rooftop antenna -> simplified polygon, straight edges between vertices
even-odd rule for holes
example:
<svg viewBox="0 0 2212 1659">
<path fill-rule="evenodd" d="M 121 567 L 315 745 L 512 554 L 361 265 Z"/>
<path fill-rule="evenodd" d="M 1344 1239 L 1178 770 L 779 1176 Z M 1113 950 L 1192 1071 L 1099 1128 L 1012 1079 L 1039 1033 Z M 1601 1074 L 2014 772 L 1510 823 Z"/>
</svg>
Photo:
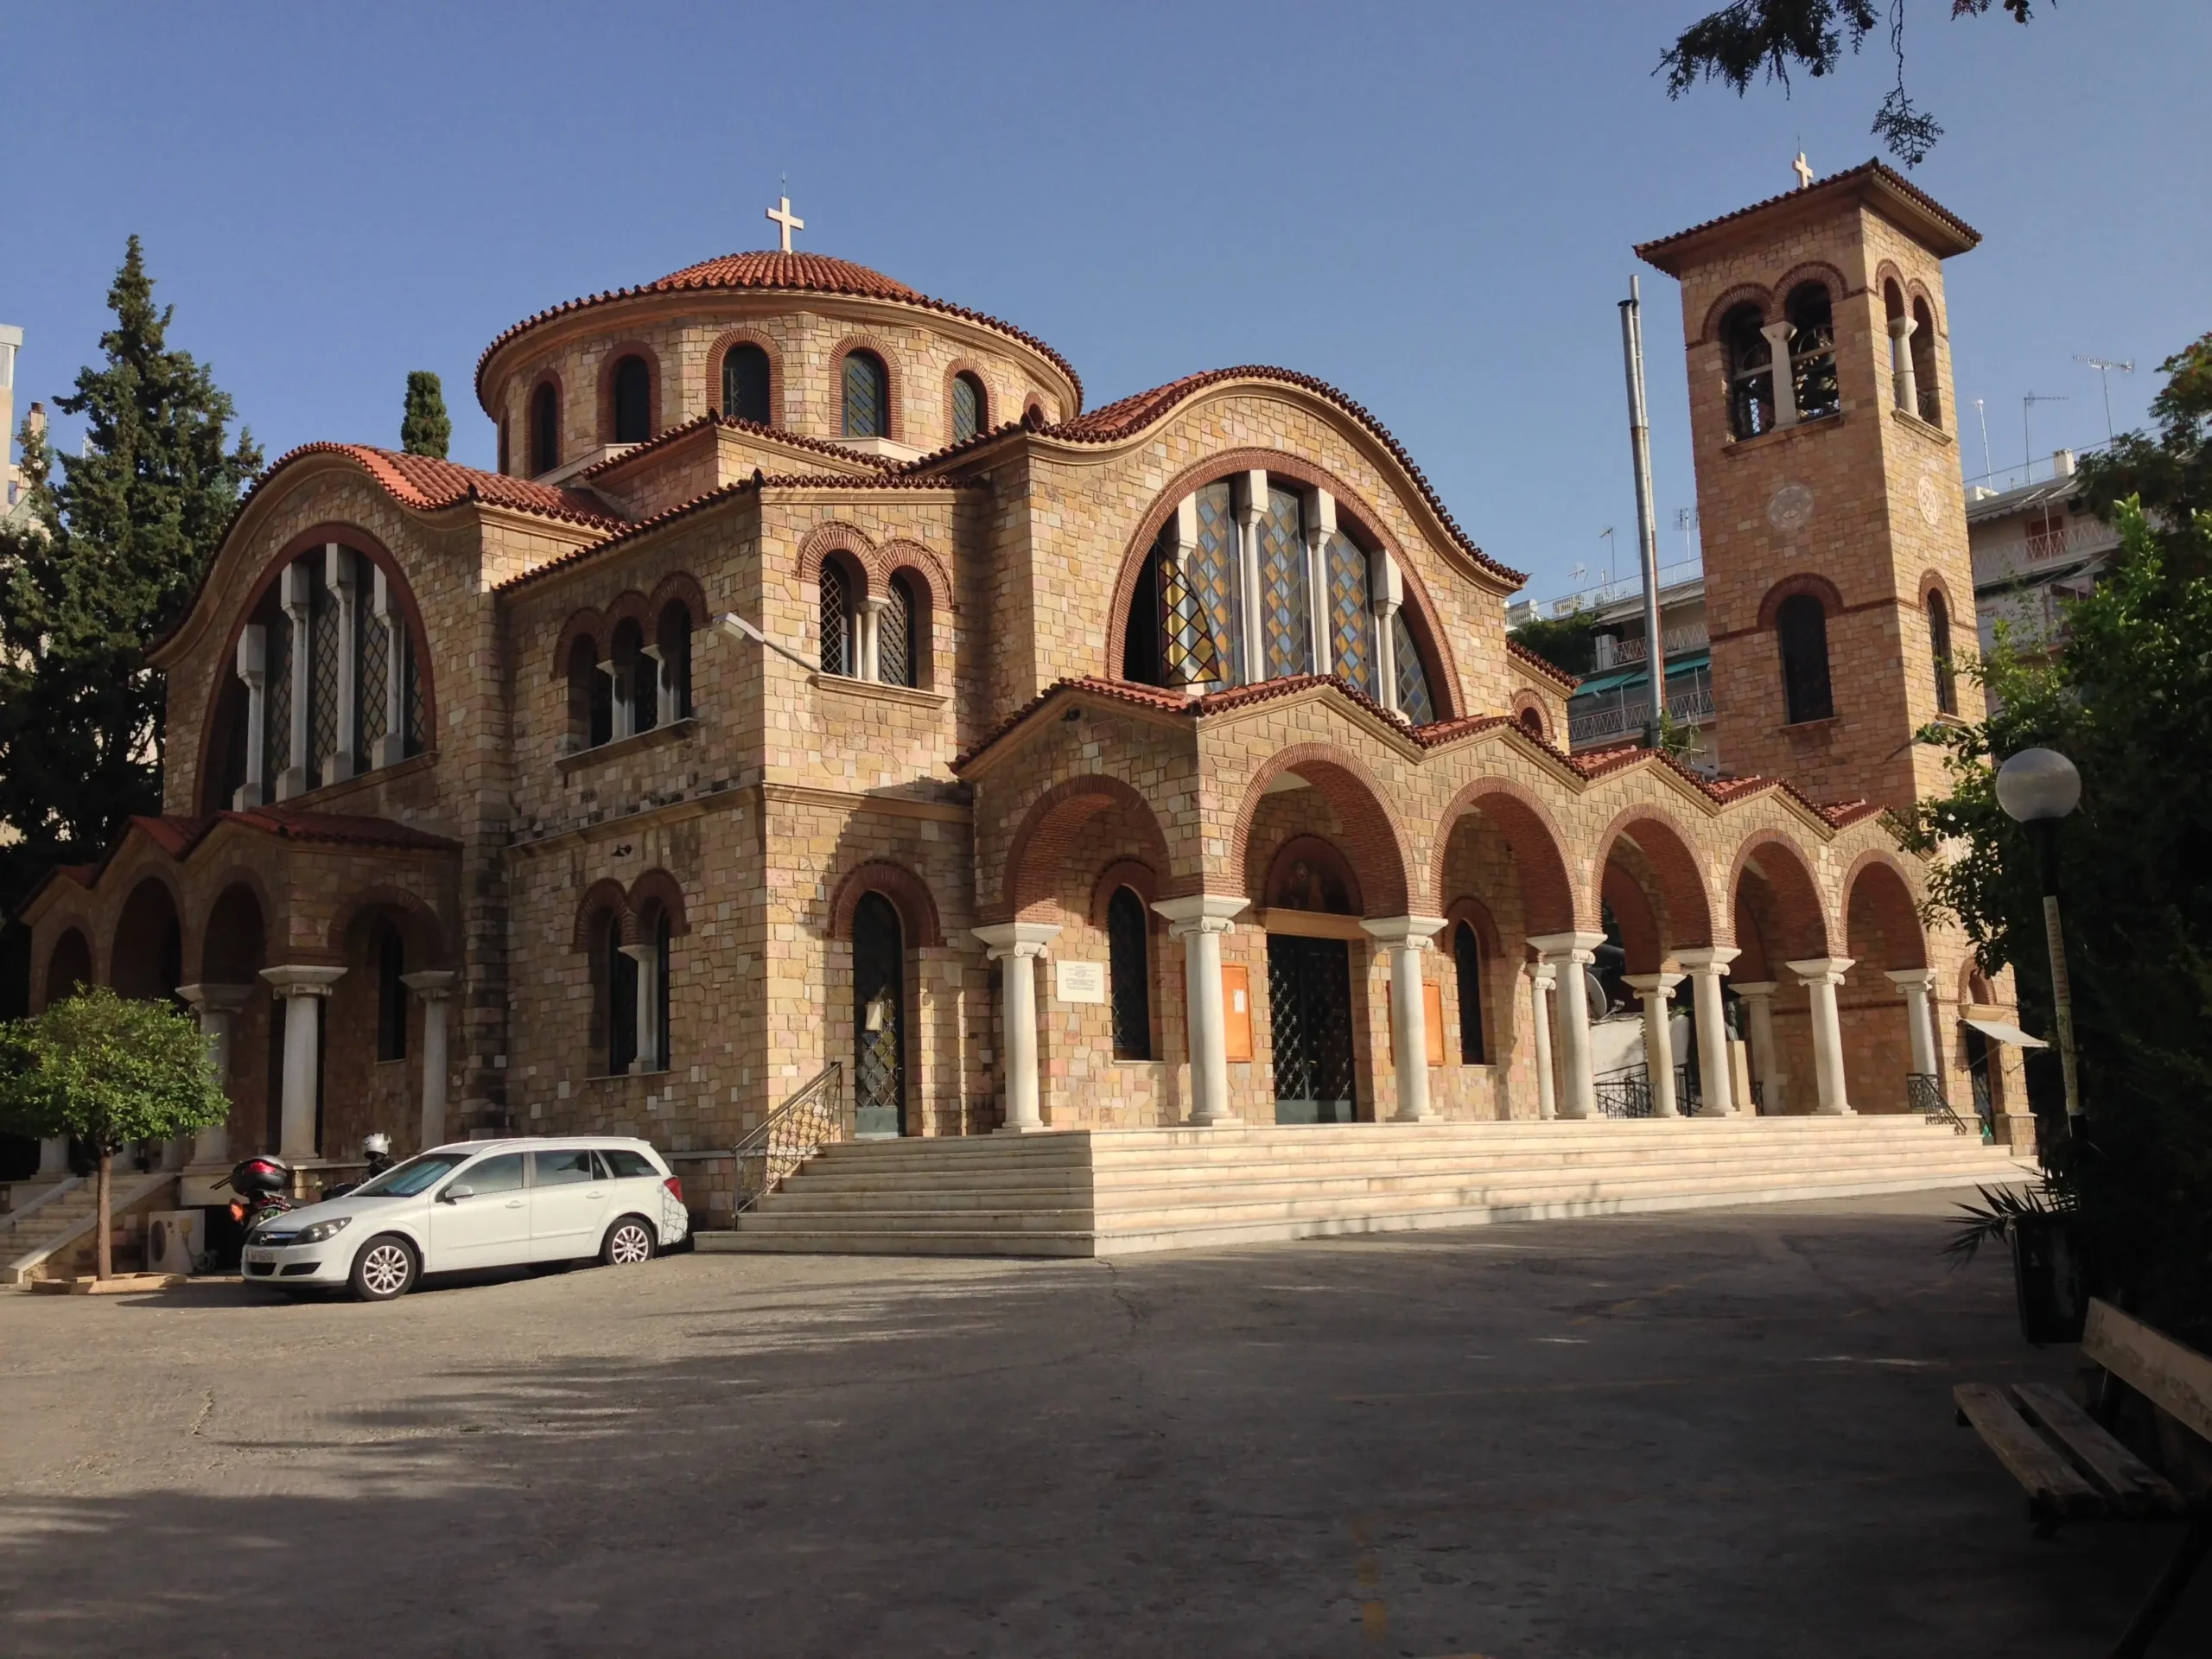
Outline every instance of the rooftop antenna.
<svg viewBox="0 0 2212 1659">
<path fill-rule="evenodd" d="M 1610 585 L 1613 579 L 1614 566 L 1617 544 L 1615 527 L 1606 526 L 1599 531 L 1599 539 L 1606 540 L 1608 543 L 1604 579 L 1605 584 Z"/>
<path fill-rule="evenodd" d="M 2136 367 L 2134 360 L 2111 360 L 2092 356 L 2076 354 L 2075 360 L 2098 370 L 2100 375 L 2107 426 L 2107 445 L 2113 442 L 2114 435 L 2109 398 L 2108 372 L 2114 371 L 2132 374 Z"/>
<path fill-rule="evenodd" d="M 1657 553 L 1641 323 L 1640 288 L 1637 276 L 1632 273 L 1629 296 L 1620 306 L 1637 511 L 1647 667 L 1649 687 L 1645 738 L 1646 747 L 1659 748 L 1664 717 L 1664 647 L 1661 627 Z M 1802 152 L 1797 159 L 1802 178 L 1809 179 Z"/>
<path fill-rule="evenodd" d="M 2030 429 L 2030 417 L 2033 404 L 2044 402 L 2069 400 L 2066 395 L 2041 395 L 2031 391 L 2023 397 L 2024 431 L 2024 455 L 2027 476 L 2024 478 L 2024 482 L 2031 481 L 2033 455 Z"/>
<path fill-rule="evenodd" d="M 1994 474 L 1986 425 L 1985 400 L 1978 397 L 1973 400 L 1973 405 L 1977 414 L 1985 452 L 1985 480 Z"/>
<path fill-rule="evenodd" d="M 1682 536 L 1685 546 L 1685 563 L 1693 561 L 1695 556 L 1693 531 L 1698 523 L 1695 508 L 1686 506 L 1675 510 L 1675 527 Z"/>
</svg>

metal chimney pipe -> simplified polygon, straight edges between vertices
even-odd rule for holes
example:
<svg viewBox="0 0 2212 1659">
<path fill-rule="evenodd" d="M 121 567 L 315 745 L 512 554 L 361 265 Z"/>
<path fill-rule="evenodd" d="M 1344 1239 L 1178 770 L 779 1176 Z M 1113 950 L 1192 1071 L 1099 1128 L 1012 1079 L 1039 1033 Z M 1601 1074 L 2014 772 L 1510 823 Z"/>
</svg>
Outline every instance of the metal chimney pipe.
<svg viewBox="0 0 2212 1659">
<path fill-rule="evenodd" d="M 1641 331 L 1639 278 L 1632 273 L 1630 297 L 1620 303 L 1634 474 L 1650 700 L 1646 725 L 1646 746 L 1656 749 L 1660 743 L 1662 715 L 1664 709 L 1665 649 L 1660 614 L 1656 541 Z"/>
</svg>

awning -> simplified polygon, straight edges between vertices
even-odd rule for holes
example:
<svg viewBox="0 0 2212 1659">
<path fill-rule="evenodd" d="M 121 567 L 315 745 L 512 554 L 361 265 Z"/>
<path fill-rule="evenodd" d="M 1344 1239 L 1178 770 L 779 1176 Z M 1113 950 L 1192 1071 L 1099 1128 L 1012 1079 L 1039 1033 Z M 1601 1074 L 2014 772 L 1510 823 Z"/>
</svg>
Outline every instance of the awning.
<svg viewBox="0 0 2212 1659">
<path fill-rule="evenodd" d="M 1997 1041 L 2026 1048 L 2040 1049 L 2050 1046 L 2045 1041 L 2031 1036 L 2015 1027 L 2000 1021 L 1968 1018 L 1963 1022 Z"/>
</svg>

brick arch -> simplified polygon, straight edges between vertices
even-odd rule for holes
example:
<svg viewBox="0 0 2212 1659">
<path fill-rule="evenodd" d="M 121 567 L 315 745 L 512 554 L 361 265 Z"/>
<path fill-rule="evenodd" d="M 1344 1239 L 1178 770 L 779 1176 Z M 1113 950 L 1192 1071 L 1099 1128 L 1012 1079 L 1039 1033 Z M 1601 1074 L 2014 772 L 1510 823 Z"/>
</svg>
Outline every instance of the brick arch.
<svg viewBox="0 0 2212 1659">
<path fill-rule="evenodd" d="M 709 619 L 709 610 L 702 585 L 689 571 L 679 570 L 664 575 L 653 590 L 647 602 L 647 610 L 656 622 L 665 606 L 672 601 L 680 601 L 685 605 L 695 629 L 704 626 Z"/>
<path fill-rule="evenodd" d="M 681 937 L 690 931 L 682 888 L 675 877 L 665 869 L 658 867 L 639 875 L 626 894 L 626 908 L 632 916 L 643 918 L 649 906 L 656 906 L 670 919 L 671 935 Z"/>
<path fill-rule="evenodd" d="M 1833 931 L 1815 879 L 1811 862 L 1795 842 L 1777 830 L 1756 831 L 1738 849 L 1732 862 L 1728 888 L 1731 937 L 1741 941 L 1748 935 L 1758 938 L 1759 950 L 1772 972 L 1784 961 L 1832 956 Z M 1744 883 L 1751 878 L 1760 879 L 1773 899 L 1777 938 L 1771 940 L 1759 933 L 1746 913 Z"/>
<path fill-rule="evenodd" d="M 1717 342 L 1721 321 L 1739 306 L 1751 305 L 1757 307 L 1763 319 L 1774 320 L 1778 302 L 1774 291 L 1761 284 L 1745 283 L 1731 288 L 1713 302 L 1707 309 L 1696 338 L 1688 343 L 1692 346 Z"/>
<path fill-rule="evenodd" d="M 1810 573 L 1800 573 L 1783 577 L 1769 588 L 1759 604 L 1757 627 L 1763 632 L 1775 629 L 1777 614 L 1783 602 L 1801 594 L 1809 594 L 1820 599 L 1825 615 L 1832 620 L 1846 609 L 1840 590 L 1827 577 Z"/>
<path fill-rule="evenodd" d="M 948 445 L 953 442 L 952 401 L 955 381 L 963 373 L 972 376 L 982 386 L 985 396 L 977 430 L 979 434 L 992 430 L 1003 397 L 993 385 L 991 373 L 982 362 L 961 356 L 949 364 L 943 373 L 940 405 L 944 412 L 944 442 Z"/>
<path fill-rule="evenodd" d="M 850 941 L 854 914 L 862 897 L 871 892 L 880 893 L 899 914 L 905 944 L 909 948 L 941 946 L 944 943 L 938 909 L 927 883 L 906 867 L 884 860 L 868 860 L 855 867 L 841 881 L 830 901 L 829 937 Z"/>
<path fill-rule="evenodd" d="M 620 882 L 610 877 L 599 879 L 588 887 L 578 901 L 571 939 L 571 950 L 582 951 L 591 949 L 593 925 L 600 916 L 610 913 L 615 918 L 620 938 L 623 943 L 634 943 L 634 918 L 629 909 L 626 893 Z"/>
<path fill-rule="evenodd" d="M 646 644 L 651 644 L 655 637 L 656 612 L 643 593 L 636 589 L 629 589 L 619 594 L 606 610 L 603 619 L 605 632 L 601 643 L 603 647 L 625 621 L 637 623 Z"/>
<path fill-rule="evenodd" d="M 825 423 L 832 429 L 830 442 L 843 440 L 844 361 L 855 351 L 866 351 L 877 358 L 885 369 L 886 405 L 883 435 L 895 442 L 906 442 L 906 394 L 898 352 L 891 343 L 875 335 L 861 334 L 845 337 L 834 348 L 830 359 L 829 395 L 831 400 L 830 419 Z"/>
<path fill-rule="evenodd" d="M 1406 836 L 1384 799 L 1382 790 L 1363 763 L 1348 751 L 1326 744 L 1300 744 L 1281 751 L 1264 762 L 1249 783 L 1238 810 L 1231 841 L 1237 860 L 1238 892 L 1249 893 L 1253 887 L 1250 866 L 1252 823 L 1269 785 L 1284 772 L 1294 772 L 1319 791 L 1344 828 L 1352 868 L 1362 872 L 1366 903 L 1362 913 L 1389 918 L 1409 913 L 1415 895 L 1413 858 Z"/>
<path fill-rule="evenodd" d="M 1627 971 L 1642 974 L 1659 971 L 1666 952 L 1656 911 L 1644 887 L 1624 865 L 1609 858 L 1601 869 L 1600 897 L 1604 906 L 1609 908 L 1620 932 Z"/>
<path fill-rule="evenodd" d="M 435 752 L 439 745 L 436 672 L 421 609 L 399 561 L 375 535 L 358 524 L 326 520 L 290 537 L 264 564 L 236 610 L 202 708 L 192 798 L 204 800 L 226 684 L 235 680 L 238 644 L 243 631 L 287 564 L 308 550 L 335 541 L 362 555 L 385 573 L 392 602 L 400 611 L 415 660 L 424 710 L 425 751 Z"/>
<path fill-rule="evenodd" d="M 1573 930 L 1595 916 L 1578 916 L 1563 837 L 1548 810 L 1524 787 L 1506 779 L 1490 777 L 1466 785 L 1456 793 L 1440 817 L 1432 853 L 1431 890 L 1441 892 L 1451 843 L 1459 819 L 1470 810 L 1478 810 L 1497 828 L 1513 853 L 1529 931 L 1538 935 Z"/>
<path fill-rule="evenodd" d="M 607 631 L 607 618 L 596 608 L 586 607 L 571 614 L 564 623 L 550 663 L 549 677 L 556 682 L 564 681 L 568 677 L 572 650 L 578 640 L 588 640 L 594 644 L 595 655 L 603 655 L 603 642 Z"/>
<path fill-rule="evenodd" d="M 1878 849 L 1869 849 L 1853 861 L 1841 886 L 1844 949 L 1847 955 L 1856 953 L 1852 934 L 1853 909 L 1863 899 L 1866 903 L 1868 918 L 1878 928 L 1893 959 L 1866 965 L 1884 970 L 1929 967 L 1925 933 L 1912 893 L 1910 879 L 1893 856 Z"/>
<path fill-rule="evenodd" d="M 185 907 L 183 893 L 169 871 L 143 864 L 126 876 L 130 885 L 108 933 L 105 983 L 127 995 L 126 984 L 155 983 L 154 996 L 173 994 L 175 986 L 156 983 L 162 977 L 157 963 L 149 969 L 142 954 L 149 945 L 158 950 L 159 941 L 141 937 L 147 927 L 175 925 L 178 936 L 178 970 L 181 977 L 186 959 Z M 166 918 L 151 909 L 156 904 L 166 907 Z M 127 963 L 122 959 L 127 950 L 131 959 Z"/>
<path fill-rule="evenodd" d="M 251 975 L 267 964 L 271 918 L 278 912 L 258 871 L 241 863 L 226 868 L 211 881 L 198 884 L 213 895 L 188 935 L 194 950 L 187 956 L 190 982 L 222 982 L 222 976 L 244 972 Z M 255 912 L 257 939 L 251 954 L 259 960 L 251 964 L 221 959 L 223 951 L 236 942 L 226 936 L 232 930 L 237 900 L 250 902 Z"/>
<path fill-rule="evenodd" d="M 1094 884 L 1086 915 L 1092 925 L 1103 931 L 1108 925 L 1108 908 L 1115 893 L 1122 887 L 1128 887 L 1146 906 L 1148 918 L 1151 906 L 1160 895 L 1160 874 L 1149 865 L 1136 859 L 1119 858 L 1106 866 Z"/>
<path fill-rule="evenodd" d="M 1537 741 L 1548 744 L 1551 742 L 1549 709 L 1541 694 L 1529 688 L 1521 688 L 1514 692 L 1510 704 L 1514 722 Z"/>
<path fill-rule="evenodd" d="M 772 429 L 783 429 L 785 385 L 782 347 L 775 339 L 760 329 L 741 327 L 725 331 L 710 344 L 706 357 L 706 404 L 728 419 L 736 418 L 722 404 L 722 385 L 726 356 L 733 347 L 742 343 L 758 346 L 766 355 L 769 366 L 768 426 Z"/>
<path fill-rule="evenodd" d="M 567 389 L 556 368 L 549 364 L 530 375 L 525 383 L 521 408 L 524 443 L 524 471 L 519 476 L 536 478 L 537 446 L 533 415 L 538 391 L 549 385 L 553 390 L 556 427 L 554 448 L 556 467 L 566 461 L 570 434 Z"/>
<path fill-rule="evenodd" d="M 1880 298 L 1884 309 L 1884 317 L 1887 318 L 1887 289 L 1893 283 L 1896 287 L 1906 314 L 1910 315 L 1910 296 L 1907 279 L 1895 261 L 1885 257 L 1878 263 L 1871 283 L 1872 289 Z"/>
<path fill-rule="evenodd" d="M 949 614 L 954 607 L 953 589 L 950 577 L 939 556 L 925 544 L 909 538 L 900 537 L 887 541 L 870 551 L 872 581 L 879 578 L 887 584 L 890 576 L 904 569 L 921 578 L 928 591 L 923 596 L 933 611 L 941 610 Z"/>
<path fill-rule="evenodd" d="M 1939 593 L 1943 598 L 1953 628 L 1956 631 L 1961 613 L 1956 597 L 1951 589 L 1948 580 L 1942 574 L 1931 567 L 1923 569 L 1916 580 L 1914 590 L 1917 604 L 1924 612 L 1928 596 L 1931 592 Z"/>
<path fill-rule="evenodd" d="M 66 998 L 73 986 L 80 982 L 89 988 L 97 982 L 91 938 L 83 924 L 71 923 L 58 933 L 48 950 L 41 982 L 41 1008 Z"/>
<path fill-rule="evenodd" d="M 1301 832 L 1287 837 L 1272 855 L 1256 896 L 1262 907 L 1272 907 L 1272 897 L 1292 866 L 1300 861 L 1322 865 L 1344 891 L 1351 915 L 1364 914 L 1363 890 L 1357 872 L 1339 848 L 1322 836 Z"/>
<path fill-rule="evenodd" d="M 1910 315 L 1915 302 L 1926 305 L 1936 338 L 1948 338 L 1942 309 L 1933 294 L 1921 279 L 1915 277 L 1904 285 L 1907 315 Z"/>
<path fill-rule="evenodd" d="M 853 596 L 856 601 L 868 596 L 875 586 L 876 549 L 869 537 L 855 525 L 836 519 L 819 525 L 801 541 L 796 561 L 797 574 L 803 582 L 818 583 L 823 559 L 840 552 L 860 579 L 859 590 Z"/>
<path fill-rule="evenodd" d="M 1777 303 L 1785 305 L 1789 295 L 1807 282 L 1817 283 L 1827 290 L 1832 308 L 1840 309 L 1844 301 L 1853 291 L 1847 280 L 1837 267 L 1825 261 L 1805 261 L 1792 269 L 1771 289 Z"/>
<path fill-rule="evenodd" d="M 1330 471 L 1297 456 L 1271 448 L 1243 448 L 1213 454 L 1188 466 L 1161 488 L 1125 546 L 1116 579 L 1099 670 L 1104 678 L 1121 680 L 1127 617 L 1142 569 L 1160 531 L 1184 498 L 1205 485 L 1240 472 L 1262 469 L 1330 493 L 1338 504 L 1340 528 L 1363 549 L 1378 546 L 1389 554 L 1400 569 L 1405 588 L 1407 622 L 1425 657 L 1438 721 L 1456 717 L 1465 709 L 1456 658 L 1421 573 L 1363 497 Z"/>
<path fill-rule="evenodd" d="M 346 961 L 347 937 L 358 920 L 369 912 L 381 910 L 397 912 L 403 924 L 403 934 L 412 955 L 419 953 L 424 967 L 448 963 L 442 926 L 433 906 L 419 895 L 389 884 L 376 884 L 355 892 L 337 911 L 326 931 L 325 951 L 333 963 Z"/>
<path fill-rule="evenodd" d="M 1061 876 L 1068 848 L 1091 817 L 1116 806 L 1135 809 L 1147 834 L 1146 851 L 1160 871 L 1170 868 L 1166 841 L 1148 799 L 1121 779 L 1089 774 L 1064 781 L 1040 794 L 1027 810 L 1012 838 L 1003 871 L 998 916 L 1016 920 L 1031 909 L 1044 904 Z"/>
<path fill-rule="evenodd" d="M 633 355 L 645 362 L 648 374 L 647 442 L 661 434 L 671 423 L 664 416 L 664 382 L 658 349 L 641 339 L 632 338 L 618 342 L 606 351 L 598 371 L 595 400 L 598 442 L 604 446 L 615 443 L 614 370 L 620 361 Z"/>
<path fill-rule="evenodd" d="M 1472 894 L 1464 894 L 1449 902 L 1442 910 L 1447 925 L 1438 937 L 1440 951 L 1449 957 L 1453 931 L 1463 923 L 1472 929 L 1486 963 L 1495 963 L 1507 959 L 1497 925 L 1487 905 Z"/>
<path fill-rule="evenodd" d="M 1642 854 L 1660 888 L 1671 937 L 1664 942 L 1668 947 L 1709 945 L 1723 942 L 1716 934 L 1711 896 L 1688 834 L 1670 815 L 1647 806 L 1632 806 L 1619 812 L 1596 840 L 1601 869 L 1610 868 L 1614 847 L 1624 837 L 1633 842 Z"/>
</svg>

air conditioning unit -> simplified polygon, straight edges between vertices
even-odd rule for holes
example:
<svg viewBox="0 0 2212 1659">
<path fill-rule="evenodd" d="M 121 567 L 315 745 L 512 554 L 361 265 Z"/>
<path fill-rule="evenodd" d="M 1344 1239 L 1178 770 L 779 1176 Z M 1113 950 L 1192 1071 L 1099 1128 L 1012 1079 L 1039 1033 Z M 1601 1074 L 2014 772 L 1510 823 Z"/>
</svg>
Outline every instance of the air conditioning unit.
<svg viewBox="0 0 2212 1659">
<path fill-rule="evenodd" d="M 148 1218 L 146 1238 L 146 1270 L 154 1273 L 190 1274 L 195 1271 L 198 1257 L 205 1245 L 206 1217 L 199 1209 L 153 1212 Z"/>
</svg>

